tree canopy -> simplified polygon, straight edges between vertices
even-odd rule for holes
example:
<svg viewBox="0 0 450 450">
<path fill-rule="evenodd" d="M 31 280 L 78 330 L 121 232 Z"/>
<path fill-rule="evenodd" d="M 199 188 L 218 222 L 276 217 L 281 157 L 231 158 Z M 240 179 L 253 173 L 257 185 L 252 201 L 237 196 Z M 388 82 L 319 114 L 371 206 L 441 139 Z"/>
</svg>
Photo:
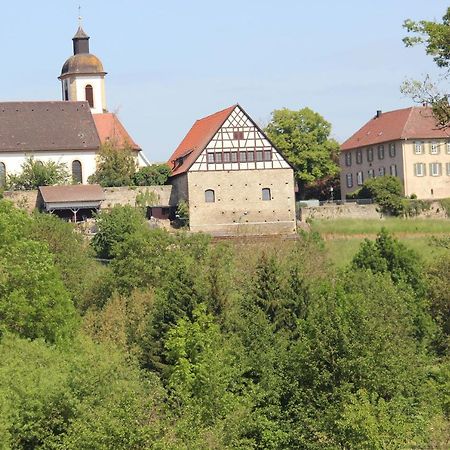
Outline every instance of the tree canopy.
<svg viewBox="0 0 450 450">
<path fill-rule="evenodd" d="M 308 108 L 304 108 L 296 111 L 285 108 L 273 111 L 271 120 L 265 129 L 266 133 L 294 168 L 296 178 L 301 189 L 304 190 L 305 186 L 327 177 L 332 177 L 339 173 L 339 167 L 337 161 L 339 149 L 338 142 L 330 138 L 331 126 L 321 115 Z"/>
</svg>

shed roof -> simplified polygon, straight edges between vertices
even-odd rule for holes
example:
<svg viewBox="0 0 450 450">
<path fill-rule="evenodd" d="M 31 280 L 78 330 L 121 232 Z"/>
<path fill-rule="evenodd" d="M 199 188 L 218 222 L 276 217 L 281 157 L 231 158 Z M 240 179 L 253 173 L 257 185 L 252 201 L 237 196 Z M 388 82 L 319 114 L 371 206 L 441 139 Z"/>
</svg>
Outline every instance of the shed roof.
<svg viewBox="0 0 450 450">
<path fill-rule="evenodd" d="M 97 150 L 100 145 L 100 140 L 87 102 L 55 101 L 47 101 L 43 102 L 0 102 L 0 152 L 26 152 L 72 150 Z"/>
<path fill-rule="evenodd" d="M 377 144 L 389 141 L 404 139 L 421 139 L 448 138 L 450 133 L 438 125 L 433 115 L 431 108 L 427 107 L 409 107 L 376 115 L 341 145 L 343 151 L 365 146 Z"/>
<path fill-rule="evenodd" d="M 188 171 L 191 166 L 211 140 L 232 112 L 238 105 L 234 105 L 225 109 L 203 118 L 196 121 L 190 130 L 174 152 L 168 162 L 169 166 L 172 170 L 172 176 L 179 175 Z M 183 159 L 181 164 L 177 165 L 177 160 Z"/>
<path fill-rule="evenodd" d="M 91 202 L 100 202 L 106 197 L 101 186 L 95 184 L 93 185 L 72 185 L 50 186 L 40 186 L 39 190 L 45 203 L 68 203 Z"/>
</svg>

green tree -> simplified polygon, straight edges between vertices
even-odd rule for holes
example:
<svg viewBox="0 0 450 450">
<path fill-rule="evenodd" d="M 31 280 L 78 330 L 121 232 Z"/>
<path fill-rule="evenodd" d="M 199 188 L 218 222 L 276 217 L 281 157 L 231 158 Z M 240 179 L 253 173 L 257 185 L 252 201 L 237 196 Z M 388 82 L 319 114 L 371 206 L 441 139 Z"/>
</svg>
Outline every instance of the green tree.
<svg viewBox="0 0 450 450">
<path fill-rule="evenodd" d="M 97 224 L 98 230 L 92 241 L 92 245 L 100 258 L 105 258 L 109 259 L 114 257 L 114 247 L 119 243 L 124 241 L 128 236 L 146 228 L 145 220 L 139 210 L 127 205 L 123 206 L 117 205 L 108 211 L 101 211 L 97 216 Z"/>
<path fill-rule="evenodd" d="M 135 174 L 133 178 L 134 184 L 138 186 L 148 186 L 165 185 L 171 173 L 170 167 L 166 164 L 152 164 L 152 165 L 145 167 L 140 168 Z"/>
<path fill-rule="evenodd" d="M 97 168 L 95 173 L 89 177 L 89 183 L 97 183 L 105 187 L 110 187 L 129 186 L 133 185 L 133 178 L 136 172 L 136 164 L 135 157 L 130 146 L 119 147 L 110 142 L 101 145 L 97 158 Z"/>
<path fill-rule="evenodd" d="M 445 70 L 444 78 L 448 78 L 448 73 L 447 69 L 450 65 L 450 6 L 442 18 L 442 22 L 422 20 L 417 22 L 410 19 L 405 20 L 403 27 L 412 35 L 404 38 L 403 41 L 407 47 L 421 44 L 425 45 L 426 53 L 432 56 L 438 67 Z M 434 115 L 441 126 L 446 127 L 450 122 L 450 105 L 447 91 L 443 91 L 436 83 L 431 81 L 428 75 L 424 81 L 411 80 L 404 83 L 402 87 L 403 92 L 413 98 L 416 102 L 431 104 Z"/>
<path fill-rule="evenodd" d="M 12 174 L 8 176 L 8 188 L 12 190 L 30 190 L 37 189 L 38 186 L 44 186 L 62 184 L 69 184 L 70 180 L 70 176 L 66 164 L 49 161 L 44 162 L 36 160 L 32 157 L 28 157 L 21 166 L 22 171 L 19 175 Z"/>
<path fill-rule="evenodd" d="M 334 139 L 330 139 L 331 125 L 319 114 L 306 107 L 295 112 L 285 108 L 273 111 L 271 120 L 265 129 L 266 133 L 275 145 L 282 153 L 294 168 L 296 177 L 302 194 L 306 185 L 314 183 L 327 177 L 334 176 L 340 171 L 337 163 L 339 144 Z"/>
</svg>

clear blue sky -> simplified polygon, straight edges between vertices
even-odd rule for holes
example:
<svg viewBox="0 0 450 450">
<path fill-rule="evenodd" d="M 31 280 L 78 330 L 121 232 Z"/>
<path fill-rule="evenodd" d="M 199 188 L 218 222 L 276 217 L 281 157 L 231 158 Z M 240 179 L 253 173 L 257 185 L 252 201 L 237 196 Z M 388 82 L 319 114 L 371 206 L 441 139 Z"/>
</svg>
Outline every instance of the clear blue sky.
<svg viewBox="0 0 450 450">
<path fill-rule="evenodd" d="M 405 49 L 401 40 L 405 33 L 402 27 L 403 19 L 441 19 L 449 2 L 438 0 L 396 0 L 360 1 L 246 0 L 208 1 L 96 0 L 32 1 L 3 2 L 1 13 L 2 69 L 0 73 L 0 100 L 60 100 L 60 85 L 57 79 L 63 63 L 72 53 L 72 39 L 77 27 L 78 4 L 82 5 L 83 27 L 90 36 L 91 51 L 101 59 L 107 72 L 106 89 L 108 110 L 117 112 L 124 124 L 152 161 L 165 161 L 196 119 L 238 102 L 260 123 L 268 122 L 272 110 L 284 107 L 298 109 L 307 106 L 322 114 L 333 126 L 333 137 L 342 142 L 373 115 L 378 108 L 384 111 L 409 106 L 412 102 L 402 96 L 398 88 L 406 77 L 419 78 L 436 71 L 432 59 L 426 56 L 423 48 Z"/>
</svg>

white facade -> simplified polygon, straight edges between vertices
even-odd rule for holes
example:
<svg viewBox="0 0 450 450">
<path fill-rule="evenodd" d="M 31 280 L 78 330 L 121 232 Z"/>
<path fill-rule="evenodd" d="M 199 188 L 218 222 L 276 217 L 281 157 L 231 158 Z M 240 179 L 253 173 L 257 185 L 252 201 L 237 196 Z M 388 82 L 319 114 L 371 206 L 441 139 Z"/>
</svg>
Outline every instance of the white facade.
<svg viewBox="0 0 450 450">
<path fill-rule="evenodd" d="M 62 87 L 62 99 L 66 101 L 88 101 L 86 93 L 86 87 L 91 85 L 93 94 L 93 105 L 90 109 L 92 114 L 100 114 L 106 111 L 106 102 L 104 76 L 102 75 L 81 75 L 77 74 L 68 76 L 61 79 Z"/>
<path fill-rule="evenodd" d="M 86 151 L 63 151 L 59 152 L 49 151 L 41 151 L 32 153 L 14 152 L 8 152 L 0 153 L 0 162 L 5 165 L 6 176 L 13 174 L 20 174 L 22 171 L 22 166 L 28 157 L 32 157 L 37 161 L 47 162 L 52 161 L 65 164 L 70 175 L 72 172 L 72 162 L 77 161 L 81 162 L 82 174 L 82 183 L 87 184 L 88 177 L 94 173 L 96 169 L 96 151 Z"/>
</svg>

